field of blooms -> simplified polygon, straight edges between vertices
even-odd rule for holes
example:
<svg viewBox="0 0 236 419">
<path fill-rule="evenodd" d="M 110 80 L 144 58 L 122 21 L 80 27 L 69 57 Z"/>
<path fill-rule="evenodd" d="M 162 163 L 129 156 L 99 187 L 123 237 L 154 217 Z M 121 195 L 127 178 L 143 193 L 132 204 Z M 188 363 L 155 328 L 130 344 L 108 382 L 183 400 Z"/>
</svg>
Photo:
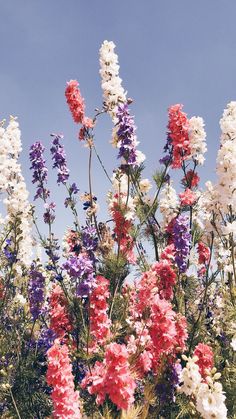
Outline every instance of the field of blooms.
<svg viewBox="0 0 236 419">
<path fill-rule="evenodd" d="M 40 230 L 40 220 L 29 198 L 19 159 L 22 148 L 21 135 L 17 118 L 11 117 L 9 121 L 0 123 L 0 192 L 5 211 L 1 218 L 0 229 L 0 417 L 28 419 L 57 418 L 63 419 L 96 418 L 144 419 L 149 418 L 200 418 L 213 419 L 236 418 L 236 102 L 229 102 L 220 120 L 221 136 L 216 165 L 217 179 L 215 185 L 208 181 L 202 190 L 199 186 L 201 167 L 204 163 L 207 149 L 203 118 L 196 116 L 188 117 L 180 104 L 169 106 L 167 118 L 167 137 L 160 163 L 151 181 L 143 177 L 145 156 L 139 149 L 131 101 L 123 87 L 114 42 L 104 41 L 100 49 L 100 70 L 103 104 L 90 119 L 85 112 L 85 103 L 76 80 L 68 81 L 65 91 L 65 98 L 74 121 L 78 126 L 78 147 L 86 145 L 88 156 L 88 191 L 82 194 L 78 185 L 70 177 L 62 135 L 52 134 L 50 149 L 52 162 L 45 162 L 43 143 L 37 141 L 30 147 L 29 160 L 35 192 L 34 200 L 42 201 L 43 221 L 47 227 L 47 237 Z M 91 171 L 92 155 L 97 158 L 107 176 L 106 168 L 96 150 L 96 127 L 107 112 L 113 121 L 112 144 L 118 159 L 106 198 L 108 219 L 98 211 L 99 205 L 93 186 Z M 48 188 L 48 167 L 57 172 L 57 184 L 64 188 L 65 211 L 71 211 L 71 226 L 60 240 L 54 232 L 56 209 L 52 194 Z M 79 217 L 78 206 L 83 206 L 84 217 Z M 173 181 L 177 170 L 181 185 Z"/>
</svg>

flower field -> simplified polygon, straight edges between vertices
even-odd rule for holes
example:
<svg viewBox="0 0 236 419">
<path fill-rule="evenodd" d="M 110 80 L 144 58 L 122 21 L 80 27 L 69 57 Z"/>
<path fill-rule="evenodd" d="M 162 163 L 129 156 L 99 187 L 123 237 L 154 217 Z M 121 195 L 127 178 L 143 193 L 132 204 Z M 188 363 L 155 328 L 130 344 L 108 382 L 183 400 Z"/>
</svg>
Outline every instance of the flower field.
<svg viewBox="0 0 236 419">
<path fill-rule="evenodd" d="M 100 49 L 100 70 L 103 104 L 88 118 L 79 84 L 75 79 L 66 83 L 65 96 L 72 123 L 78 127 L 78 147 L 86 147 L 88 161 L 87 192 L 81 193 L 79 179 L 72 180 L 68 166 L 64 140 L 62 134 L 52 134 L 49 149 L 52 161 L 46 161 L 44 144 L 37 140 L 29 149 L 29 164 L 35 190 L 34 203 L 30 202 L 19 159 L 22 148 L 21 134 L 17 117 L 0 123 L 0 188 L 4 213 L 1 217 L 0 294 L 0 417 L 28 419 L 56 418 L 60 419 L 99 418 L 135 419 L 156 418 L 178 419 L 199 418 L 213 419 L 236 418 L 236 101 L 228 103 L 220 120 L 221 137 L 216 164 L 217 179 L 214 185 L 210 180 L 200 187 L 200 178 L 207 148 L 204 120 L 198 116 L 188 117 L 180 104 L 170 105 L 166 119 L 167 136 L 159 162 L 151 180 L 145 178 L 143 172 L 147 163 L 138 141 L 131 100 L 123 87 L 114 42 L 104 41 Z M 104 114 L 108 114 L 113 124 L 110 152 L 117 155 L 117 166 L 109 177 L 103 159 L 96 151 L 96 126 L 102 123 Z M 65 208 L 71 215 L 71 225 L 61 238 L 57 237 L 54 221 L 59 215 L 48 185 L 50 170 L 56 172 Z M 99 203 L 93 186 L 92 157 L 97 159 L 110 183 L 110 188 L 104 198 L 107 208 L 107 216 L 99 211 Z M 42 204 L 43 220 L 37 215 L 35 201 Z M 47 235 L 41 232 L 42 223 Z"/>
</svg>

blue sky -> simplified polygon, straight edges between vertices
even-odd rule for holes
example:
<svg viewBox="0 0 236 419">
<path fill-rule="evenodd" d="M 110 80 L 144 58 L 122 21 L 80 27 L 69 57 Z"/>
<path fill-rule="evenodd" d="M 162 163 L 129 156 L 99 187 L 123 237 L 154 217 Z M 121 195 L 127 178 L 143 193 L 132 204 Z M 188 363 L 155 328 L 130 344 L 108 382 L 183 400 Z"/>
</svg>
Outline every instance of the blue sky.
<svg viewBox="0 0 236 419">
<path fill-rule="evenodd" d="M 0 77 L 0 120 L 11 114 L 18 116 L 22 132 L 23 148 L 22 161 L 24 174 L 32 196 L 34 191 L 30 184 L 28 153 L 30 144 L 36 140 L 42 140 L 49 149 L 50 132 L 64 133 L 66 148 L 72 179 L 77 181 L 82 192 L 87 190 L 87 152 L 76 139 L 77 131 L 65 103 L 64 90 L 66 81 L 76 78 L 80 83 L 82 93 L 85 98 L 88 115 L 92 115 L 94 108 L 102 105 L 102 94 L 100 86 L 98 52 L 100 45 L 104 39 L 113 40 L 117 46 L 123 83 L 129 94 L 134 100 L 133 111 L 138 129 L 140 148 L 147 156 L 147 177 L 155 170 L 165 139 L 168 105 L 182 103 L 189 116 L 198 115 L 203 117 L 206 124 L 208 148 L 206 167 L 200 170 L 202 181 L 215 178 L 215 162 L 219 141 L 219 119 L 226 104 L 231 100 L 236 100 L 236 0 L 200 0 L 196 1 L 182 0 L 131 0 L 118 2 L 105 0 L 96 1 L 86 0 L 8 0 L 0 2 L 0 48 L 1 54 Z M 115 152 L 109 144 L 111 133 L 111 124 L 108 117 L 103 117 L 97 127 L 97 147 L 109 172 L 117 165 Z M 60 221 L 56 227 L 60 235 L 69 220 L 59 202 L 64 198 L 62 189 L 56 187 L 54 174 L 50 181 L 58 207 Z M 96 161 L 94 161 L 94 191 L 101 201 L 109 185 Z"/>
</svg>

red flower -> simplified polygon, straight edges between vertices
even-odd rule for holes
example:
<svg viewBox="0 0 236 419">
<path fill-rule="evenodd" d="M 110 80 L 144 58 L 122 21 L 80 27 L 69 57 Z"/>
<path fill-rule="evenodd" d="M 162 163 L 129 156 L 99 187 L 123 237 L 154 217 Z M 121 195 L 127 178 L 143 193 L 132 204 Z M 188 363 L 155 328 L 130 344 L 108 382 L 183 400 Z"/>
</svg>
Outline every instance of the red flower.
<svg viewBox="0 0 236 419">
<path fill-rule="evenodd" d="M 199 242 L 198 245 L 198 253 L 199 257 L 198 260 L 199 264 L 208 264 L 210 259 L 210 251 L 209 247 L 204 244 L 203 242 Z"/>
<path fill-rule="evenodd" d="M 186 174 L 186 176 L 182 179 L 182 183 L 186 186 L 190 188 L 190 189 L 196 187 L 198 184 L 200 180 L 200 178 L 197 173 L 196 174 L 193 170 L 189 170 Z"/>
<path fill-rule="evenodd" d="M 79 84 L 76 80 L 72 80 L 69 82 L 67 82 L 67 86 L 65 92 L 65 94 L 69 108 L 72 114 L 75 123 L 83 123 L 83 120 L 85 116 L 85 106 L 83 97 L 81 95 L 79 88 Z"/>
</svg>

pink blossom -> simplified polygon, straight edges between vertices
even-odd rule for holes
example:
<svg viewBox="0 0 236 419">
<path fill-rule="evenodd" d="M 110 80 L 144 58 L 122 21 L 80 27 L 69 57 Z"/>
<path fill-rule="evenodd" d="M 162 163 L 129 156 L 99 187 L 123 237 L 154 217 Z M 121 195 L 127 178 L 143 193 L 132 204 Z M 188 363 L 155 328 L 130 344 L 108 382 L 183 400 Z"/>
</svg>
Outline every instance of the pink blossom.
<svg viewBox="0 0 236 419">
<path fill-rule="evenodd" d="M 184 191 L 185 192 L 179 194 L 180 200 L 182 206 L 188 205 L 191 206 L 195 203 L 197 198 L 195 193 L 188 188 Z"/>
<path fill-rule="evenodd" d="M 74 390 L 74 378 L 72 372 L 72 368 L 69 357 L 69 351 L 67 345 L 61 345 L 57 338 L 51 348 L 47 351 L 48 367 L 46 378 L 48 385 L 53 387 L 53 390 L 51 394 L 54 409 L 53 413 L 53 417 L 59 419 L 77 419 L 81 418 L 79 396 L 79 392 Z"/>
</svg>

